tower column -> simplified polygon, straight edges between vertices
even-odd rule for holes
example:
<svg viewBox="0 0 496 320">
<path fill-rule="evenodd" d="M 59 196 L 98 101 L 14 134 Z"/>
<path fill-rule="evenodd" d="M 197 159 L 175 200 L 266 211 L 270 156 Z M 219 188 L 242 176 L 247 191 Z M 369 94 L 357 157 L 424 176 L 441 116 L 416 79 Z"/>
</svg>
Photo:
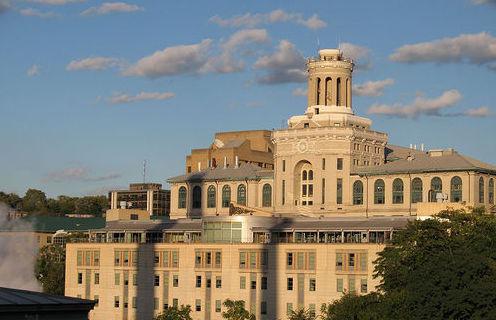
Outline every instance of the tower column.
<svg viewBox="0 0 496 320">
<path fill-rule="evenodd" d="M 320 104 L 323 105 L 327 105 L 326 90 L 326 84 L 325 77 L 321 77 L 320 84 Z"/>
</svg>

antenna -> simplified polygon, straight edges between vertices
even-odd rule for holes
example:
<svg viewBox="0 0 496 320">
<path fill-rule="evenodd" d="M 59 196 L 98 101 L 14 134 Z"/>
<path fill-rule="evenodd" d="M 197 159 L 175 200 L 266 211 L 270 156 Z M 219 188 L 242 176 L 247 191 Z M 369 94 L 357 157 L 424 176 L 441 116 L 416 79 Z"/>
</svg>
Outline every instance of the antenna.
<svg viewBox="0 0 496 320">
<path fill-rule="evenodd" d="M 317 53 L 320 49 L 320 40 L 318 36 L 317 37 Z"/>
<path fill-rule="evenodd" d="M 143 183 L 146 183 L 146 168 L 147 162 L 146 158 L 143 162 Z"/>
</svg>

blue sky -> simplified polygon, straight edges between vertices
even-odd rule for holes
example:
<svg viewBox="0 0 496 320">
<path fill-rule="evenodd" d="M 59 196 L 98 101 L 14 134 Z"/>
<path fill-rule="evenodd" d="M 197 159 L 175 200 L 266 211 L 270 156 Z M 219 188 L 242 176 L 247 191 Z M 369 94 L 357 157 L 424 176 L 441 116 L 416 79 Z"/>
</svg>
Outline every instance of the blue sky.
<svg viewBox="0 0 496 320">
<path fill-rule="evenodd" d="M 306 107 L 303 58 L 316 55 L 317 47 L 340 47 L 358 63 L 353 80 L 355 88 L 353 102 L 355 113 L 372 118 L 374 130 L 389 132 L 390 143 L 404 145 L 424 143 L 427 148 L 453 147 L 460 152 L 490 163 L 496 163 L 496 0 L 398 1 L 139 1 L 114 2 L 66 0 L 0 1 L 0 190 L 23 194 L 28 187 L 40 188 L 52 196 L 93 194 L 141 180 L 142 160 L 148 160 L 148 181 L 163 182 L 169 177 L 183 173 L 185 157 L 192 148 L 209 146 L 216 131 L 279 128 L 290 115 L 302 114 Z"/>
</svg>

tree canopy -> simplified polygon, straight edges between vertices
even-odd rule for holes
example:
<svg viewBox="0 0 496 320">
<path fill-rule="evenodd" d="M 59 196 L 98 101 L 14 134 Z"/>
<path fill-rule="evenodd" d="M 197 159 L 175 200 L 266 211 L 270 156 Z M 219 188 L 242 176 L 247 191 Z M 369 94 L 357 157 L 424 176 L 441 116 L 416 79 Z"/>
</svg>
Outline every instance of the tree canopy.
<svg viewBox="0 0 496 320">
<path fill-rule="evenodd" d="M 373 293 L 363 296 L 345 295 L 340 301 L 324 306 L 328 316 L 324 319 L 490 319 L 496 319 L 496 243 L 496 216 L 482 213 L 476 210 L 470 213 L 462 211 L 442 211 L 432 219 L 412 221 L 406 228 L 395 233 L 392 246 L 385 247 L 375 262 L 375 276 L 381 279 L 378 293 Z"/>
<path fill-rule="evenodd" d="M 35 275 L 38 281 L 42 284 L 43 292 L 58 295 L 64 295 L 65 287 L 65 248 L 60 245 L 53 244 L 42 247 L 40 251 L 35 266 Z"/>
<path fill-rule="evenodd" d="M 156 316 L 153 320 L 192 320 L 191 313 L 191 308 L 188 304 L 187 306 L 181 305 L 179 308 L 175 306 L 169 307 L 163 311 L 164 312 Z"/>
<path fill-rule="evenodd" d="M 224 319 L 231 320 L 256 320 L 255 316 L 245 309 L 245 302 L 242 300 L 234 300 L 226 299 L 223 304 L 224 306 L 227 310 L 224 312 L 222 312 L 222 316 Z"/>
</svg>

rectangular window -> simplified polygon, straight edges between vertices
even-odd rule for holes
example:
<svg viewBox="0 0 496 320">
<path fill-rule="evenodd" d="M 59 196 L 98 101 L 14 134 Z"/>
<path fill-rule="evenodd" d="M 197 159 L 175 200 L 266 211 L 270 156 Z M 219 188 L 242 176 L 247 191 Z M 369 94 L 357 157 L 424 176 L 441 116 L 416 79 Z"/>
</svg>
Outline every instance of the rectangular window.
<svg viewBox="0 0 496 320">
<path fill-rule="evenodd" d="M 239 255 L 239 267 L 242 269 L 246 268 L 246 252 L 240 252 Z"/>
<path fill-rule="evenodd" d="M 315 304 L 309 304 L 308 311 L 311 317 L 314 318 L 315 318 L 316 312 L 315 308 Z"/>
<path fill-rule="evenodd" d="M 267 288 L 267 277 L 261 277 L 261 288 L 262 290 L 266 290 Z"/>
<path fill-rule="evenodd" d="M 221 311 L 221 300 L 216 300 L 215 303 L 215 312 L 220 313 Z"/>
<path fill-rule="evenodd" d="M 179 304 L 178 301 L 178 299 L 177 298 L 173 298 L 173 307 L 177 308 Z"/>
<path fill-rule="evenodd" d="M 120 305 L 119 296 L 115 296 L 114 299 L 114 308 L 119 308 Z"/>
<path fill-rule="evenodd" d="M 308 269 L 311 270 L 315 270 L 315 258 L 316 256 L 315 252 L 309 252 L 308 255 Z"/>
<path fill-rule="evenodd" d="M 77 282 L 78 284 L 82 284 L 83 280 L 83 276 L 82 273 L 78 273 L 78 277 Z"/>
<path fill-rule="evenodd" d="M 361 279 L 361 283 L 360 287 L 361 293 L 367 293 L 368 287 L 367 282 L 367 278 L 363 278 Z"/>
<path fill-rule="evenodd" d="M 212 261 L 212 256 L 211 252 L 206 252 L 206 265 L 211 265 Z"/>
<path fill-rule="evenodd" d="M 288 268 L 292 268 L 293 264 L 293 253 L 287 253 L 287 266 Z"/>
<path fill-rule="evenodd" d="M 201 286 L 202 281 L 201 276 L 196 276 L 196 287 L 198 288 L 202 287 Z"/>
<path fill-rule="evenodd" d="M 90 266 L 91 260 L 91 252 L 89 251 L 85 251 L 85 264 L 86 266 Z"/>
<path fill-rule="evenodd" d="M 220 276 L 216 276 L 216 288 L 222 288 L 222 280 Z"/>
<path fill-rule="evenodd" d="M 99 284 L 100 276 L 99 278 L 99 273 L 95 273 L 94 276 L 94 284 L 97 285 Z"/>
<path fill-rule="evenodd" d="M 286 161 L 284 160 L 282 160 L 282 171 L 285 172 L 286 168 Z"/>
<path fill-rule="evenodd" d="M 178 287 L 179 285 L 179 280 L 178 275 L 173 275 L 173 287 Z"/>
<path fill-rule="evenodd" d="M 210 278 L 206 278 L 206 288 L 211 288 L 211 279 Z"/>
<path fill-rule="evenodd" d="M 337 158 L 337 170 L 343 170 L 343 158 Z"/>
<path fill-rule="evenodd" d="M 163 310 L 167 310 L 169 307 L 168 303 L 164 303 L 163 306 Z"/>
<path fill-rule="evenodd" d="M 201 267 L 202 263 L 202 253 L 197 251 L 196 253 L 195 251 L 195 267 Z"/>
<path fill-rule="evenodd" d="M 285 203 L 285 180 L 282 180 L 282 205 L 286 204 Z"/>
<path fill-rule="evenodd" d="M 351 293 L 356 291 L 355 286 L 355 278 L 353 277 L 349 277 L 348 280 L 348 291 Z"/>
<path fill-rule="evenodd" d="M 123 275 L 124 281 L 124 285 L 127 286 L 129 285 L 129 277 L 128 273 L 124 273 Z"/>
<path fill-rule="evenodd" d="M 77 266 L 82 266 L 82 255 L 83 255 L 82 251 L 77 251 Z"/>
<path fill-rule="evenodd" d="M 132 308 L 136 309 L 137 307 L 137 297 L 132 297 Z"/>
<path fill-rule="evenodd" d="M 240 289 L 246 289 L 246 278 L 245 276 L 241 276 L 240 279 Z"/>
<path fill-rule="evenodd" d="M 93 254 L 93 258 L 94 266 L 99 266 L 100 260 L 100 252 L 98 251 L 94 251 Z"/>
<path fill-rule="evenodd" d="M 298 252 L 297 255 L 297 269 L 299 270 L 303 270 L 304 268 L 305 256 L 303 252 Z"/>
<path fill-rule="evenodd" d="M 220 267 L 221 265 L 221 252 L 215 252 L 215 267 Z"/>
<path fill-rule="evenodd" d="M 362 253 L 360 256 L 360 265 L 361 271 L 367 271 L 367 262 L 368 256 L 367 258 L 367 253 Z"/>
<path fill-rule="evenodd" d="M 154 264 L 157 266 L 158 265 L 160 260 L 160 256 L 159 252 L 154 252 Z"/>
<path fill-rule="evenodd" d="M 343 254 L 341 253 L 336 253 L 336 269 L 337 271 L 341 271 L 343 266 Z"/>
<path fill-rule="evenodd" d="M 172 267 L 177 268 L 179 264 L 179 255 L 178 251 L 173 251 L 172 254 Z"/>
<path fill-rule="evenodd" d="M 154 301 L 153 306 L 154 310 L 158 310 L 159 304 L 159 300 L 158 298 L 154 298 L 153 301 Z"/>
<path fill-rule="evenodd" d="M 250 287 L 252 288 L 250 289 L 256 289 L 256 280 L 252 280 L 251 283 Z"/>
<path fill-rule="evenodd" d="M 326 194 L 325 189 L 326 185 L 325 184 L 325 178 L 322 178 L 322 188 L 321 193 L 322 191 L 321 198 L 321 203 L 324 204 L 325 204 L 325 192 Z"/>
<path fill-rule="evenodd" d="M 137 275 L 135 272 L 133 275 L 133 286 L 137 286 Z"/>
<path fill-rule="evenodd" d="M 326 162 L 325 163 L 325 158 L 322 158 L 322 170 L 325 170 L 325 166 Z"/>
<path fill-rule="evenodd" d="M 264 251 L 261 252 L 261 266 L 264 267 L 268 265 L 268 252 L 264 250 Z"/>
<path fill-rule="evenodd" d="M 342 278 L 338 278 L 337 280 L 337 284 L 336 289 L 337 287 L 337 292 L 341 292 L 342 294 L 343 290 L 343 280 Z"/>
<path fill-rule="evenodd" d="M 256 252 L 250 252 L 249 256 L 250 262 L 250 268 L 256 268 Z"/>
<path fill-rule="evenodd" d="M 94 299 L 93 299 L 95 302 L 95 307 L 98 307 L 99 301 L 99 295 L 94 295 Z"/>
<path fill-rule="evenodd" d="M 287 313 L 286 311 L 287 316 L 290 316 L 292 314 L 293 310 L 293 304 L 291 303 L 287 303 L 287 311 L 286 309 Z"/>
<path fill-rule="evenodd" d="M 195 302 L 195 310 L 198 312 L 202 311 L 201 310 L 201 301 L 200 299 L 196 299 Z"/>
<path fill-rule="evenodd" d="M 129 251 L 124 251 L 123 256 L 123 262 L 126 267 L 129 263 Z"/>
<path fill-rule="evenodd" d="M 115 273 L 114 278 L 114 284 L 116 285 L 120 285 L 120 273 Z"/>
<path fill-rule="evenodd" d="M 158 275 L 154 275 L 154 286 L 160 286 L 160 276 Z"/>
<path fill-rule="evenodd" d="M 309 291 L 316 291 L 316 279 L 314 278 L 310 278 L 309 283 Z"/>
<path fill-rule="evenodd" d="M 348 265 L 350 270 L 353 270 L 355 265 L 355 255 L 354 253 L 350 253 L 348 256 Z"/>
<path fill-rule="evenodd" d="M 293 289 L 293 278 L 287 278 L 287 289 L 288 291 L 292 291 Z"/>
<path fill-rule="evenodd" d="M 342 204 L 343 202 L 342 198 L 343 194 L 343 180 L 342 178 L 338 178 L 337 181 L 337 186 L 336 203 L 338 204 Z"/>
<path fill-rule="evenodd" d="M 267 303 L 266 301 L 262 301 L 261 304 L 261 313 L 262 315 L 266 315 L 267 313 Z"/>
</svg>

